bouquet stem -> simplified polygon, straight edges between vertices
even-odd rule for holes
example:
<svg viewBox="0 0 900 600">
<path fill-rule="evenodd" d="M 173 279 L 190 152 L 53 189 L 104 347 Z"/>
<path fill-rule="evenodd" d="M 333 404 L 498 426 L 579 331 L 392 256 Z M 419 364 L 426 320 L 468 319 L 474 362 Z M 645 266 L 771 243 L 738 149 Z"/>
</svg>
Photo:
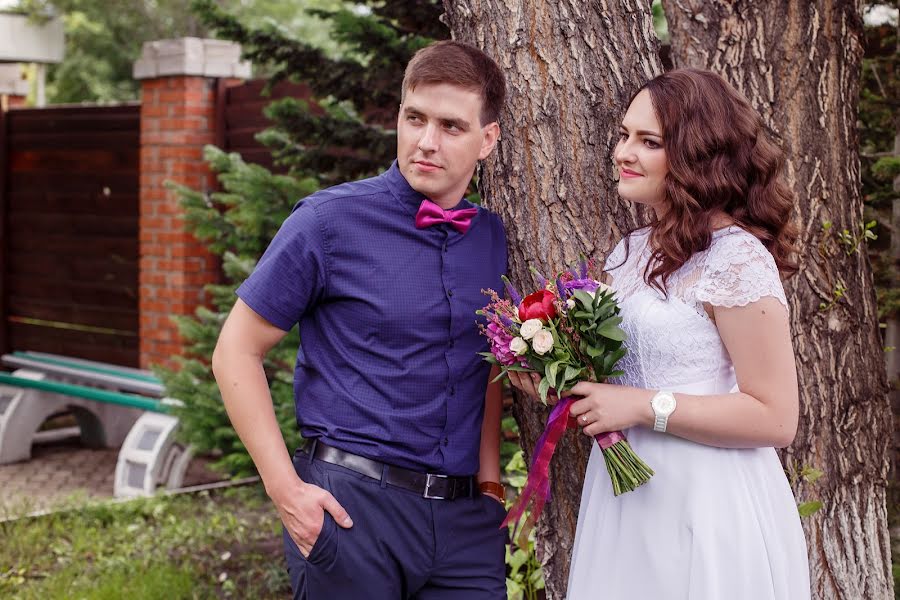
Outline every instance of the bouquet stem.
<svg viewBox="0 0 900 600">
<path fill-rule="evenodd" d="M 631 491 L 647 482 L 654 475 L 654 471 L 635 453 L 621 432 L 610 432 L 594 437 L 601 448 L 608 474 L 609 474 L 615 496 Z"/>
</svg>

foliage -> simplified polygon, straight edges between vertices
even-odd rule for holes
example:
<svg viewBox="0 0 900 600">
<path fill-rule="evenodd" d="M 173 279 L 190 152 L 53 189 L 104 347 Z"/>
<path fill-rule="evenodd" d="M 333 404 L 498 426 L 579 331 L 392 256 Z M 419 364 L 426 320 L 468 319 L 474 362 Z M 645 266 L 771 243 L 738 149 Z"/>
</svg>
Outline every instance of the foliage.
<svg viewBox="0 0 900 600">
<path fill-rule="evenodd" d="M 508 600 L 534 600 L 539 597 L 538 592 L 544 588 L 543 573 L 534 549 L 534 530 L 529 535 L 527 551 L 517 546 L 514 548 L 507 544 L 506 553 L 506 562 L 508 566 L 508 572 L 506 582 Z M 516 495 L 520 494 L 527 481 L 527 469 L 523 452 L 520 448 L 507 463 L 504 469 L 508 483 L 516 490 Z M 511 531 L 514 526 L 510 524 Z"/>
<path fill-rule="evenodd" d="M 281 564 L 280 523 L 260 487 L 246 487 L 211 493 L 159 497 L 90 506 L 86 508 L 0 523 L 0 598 L 52 600 L 74 599 L 101 600 L 123 598 L 171 600 L 212 597 L 282 598 L 289 594 L 289 585 Z"/>
<path fill-rule="evenodd" d="M 866 53 L 863 62 L 860 84 L 859 124 L 862 190 L 867 221 L 875 220 L 883 224 L 891 224 L 893 204 L 900 193 L 895 187 L 895 182 L 900 174 L 900 159 L 895 153 L 895 139 L 900 131 L 900 114 L 897 109 L 900 96 L 900 81 L 897 77 L 898 60 L 897 25 L 887 24 L 865 28 Z M 900 311 L 900 296 L 895 288 L 898 276 L 896 260 L 890 256 L 891 241 L 896 233 L 882 225 L 872 231 L 880 236 L 878 242 L 869 246 L 869 254 L 873 263 L 880 318 L 896 317 Z M 879 3 L 869 3 L 870 8 Z"/>
<path fill-rule="evenodd" d="M 47 67 L 47 98 L 49 103 L 102 102 L 138 100 L 141 83 L 132 78 L 132 65 L 139 56 L 144 42 L 188 36 L 207 37 L 210 31 L 191 11 L 188 3 L 181 0 L 118 0 L 114 11 L 106 0 L 21 0 L 15 10 L 39 20 L 51 14 L 60 14 L 63 20 L 66 39 L 66 52 L 62 63 Z M 274 0 L 224 0 L 221 4 L 232 9 L 250 23 L 270 23 L 281 30 L 298 35 L 308 42 L 335 52 L 338 46 L 330 39 L 330 28 L 327 22 L 298 8 L 296 3 L 278 2 Z M 302 5 L 316 9 L 336 8 L 342 4 L 341 0 L 305 0 Z"/>
</svg>

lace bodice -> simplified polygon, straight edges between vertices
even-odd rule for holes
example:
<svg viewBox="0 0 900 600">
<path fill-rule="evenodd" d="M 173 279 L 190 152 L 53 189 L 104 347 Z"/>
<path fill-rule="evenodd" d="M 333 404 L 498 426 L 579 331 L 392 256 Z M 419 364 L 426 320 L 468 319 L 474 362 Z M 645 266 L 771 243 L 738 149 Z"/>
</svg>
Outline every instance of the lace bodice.
<svg viewBox="0 0 900 600">
<path fill-rule="evenodd" d="M 732 307 L 744 306 L 767 296 L 775 297 L 787 308 L 785 295 L 773 257 L 756 237 L 735 225 L 714 232 L 710 248 L 696 254 L 668 280 L 668 298 L 644 281 L 644 271 L 651 254 L 648 244 L 650 228 L 638 230 L 628 237 L 629 248 L 626 254 L 626 240 L 621 240 L 609 256 L 604 267 L 611 277 L 621 308 L 628 353 L 618 365 L 626 373 L 615 382 L 638 387 L 700 393 L 727 392 L 735 387 L 733 366 L 716 328 L 703 305 Z"/>
</svg>

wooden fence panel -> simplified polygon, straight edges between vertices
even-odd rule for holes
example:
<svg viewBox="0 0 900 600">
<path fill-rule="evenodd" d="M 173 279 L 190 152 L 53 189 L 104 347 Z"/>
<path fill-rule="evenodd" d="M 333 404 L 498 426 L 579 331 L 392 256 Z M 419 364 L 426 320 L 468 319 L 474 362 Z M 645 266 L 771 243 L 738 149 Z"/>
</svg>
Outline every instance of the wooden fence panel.
<svg viewBox="0 0 900 600">
<path fill-rule="evenodd" d="M 289 82 L 281 82 L 275 85 L 268 96 L 262 96 L 265 80 L 253 80 L 242 84 L 229 86 L 223 85 L 219 87 L 216 110 L 217 122 L 217 145 L 225 151 L 239 153 L 246 162 L 260 165 L 274 171 L 280 171 L 273 164 L 270 150 L 255 140 L 255 135 L 271 125 L 271 121 L 264 115 L 263 110 L 274 100 L 286 97 L 310 99 L 310 91 L 308 86 Z M 314 105 L 314 109 L 321 113 L 321 109 Z"/>
<path fill-rule="evenodd" d="M 0 124 L 0 153 L 6 152 L 5 160 L 0 160 L 0 265 L 0 317 L 0 348 L 54 352 L 129 366 L 139 365 L 138 323 L 139 125 L 139 105 L 99 106 L 9 110 Z"/>
</svg>

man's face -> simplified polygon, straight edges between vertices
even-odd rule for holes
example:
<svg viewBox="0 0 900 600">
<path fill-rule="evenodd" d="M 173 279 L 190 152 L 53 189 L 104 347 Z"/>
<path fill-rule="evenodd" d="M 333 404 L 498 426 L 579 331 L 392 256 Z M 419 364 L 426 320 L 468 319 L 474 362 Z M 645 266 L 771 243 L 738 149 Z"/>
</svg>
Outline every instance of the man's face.
<svg viewBox="0 0 900 600">
<path fill-rule="evenodd" d="M 411 187 L 444 208 L 453 208 L 463 196 L 470 181 L 477 162 L 490 154 L 499 136 L 499 128 L 496 122 L 482 126 L 480 122 L 482 103 L 477 93 L 449 84 L 419 85 L 415 90 L 407 90 L 398 116 L 398 162 L 400 170 Z"/>
</svg>

